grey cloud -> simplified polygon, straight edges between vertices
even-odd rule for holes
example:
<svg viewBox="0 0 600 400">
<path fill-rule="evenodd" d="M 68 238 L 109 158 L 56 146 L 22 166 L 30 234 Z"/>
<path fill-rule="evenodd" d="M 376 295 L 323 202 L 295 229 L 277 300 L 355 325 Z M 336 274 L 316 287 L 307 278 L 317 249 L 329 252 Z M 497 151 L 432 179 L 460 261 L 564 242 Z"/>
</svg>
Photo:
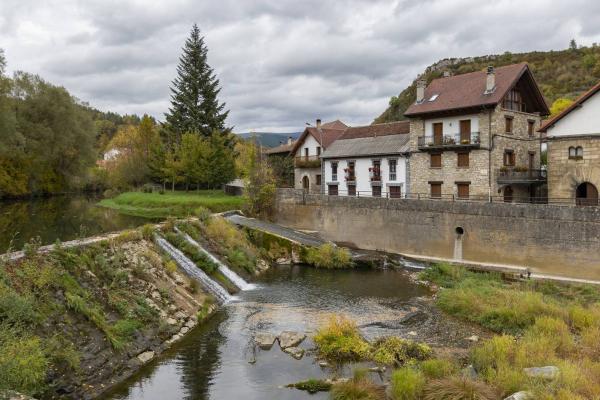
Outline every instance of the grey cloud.
<svg viewBox="0 0 600 400">
<path fill-rule="evenodd" d="M 221 96 L 231 111 L 228 122 L 239 131 L 254 129 L 300 130 L 305 122 L 320 117 L 325 120 L 338 118 L 353 124 L 370 123 L 387 105 L 389 97 L 398 93 L 428 65 L 442 58 L 496 53 L 565 48 L 572 37 L 585 45 L 600 41 L 600 3 L 593 0 L 567 0 L 548 3 L 542 0 L 482 2 L 478 0 L 352 0 L 342 2 L 333 0 L 221 0 L 217 2 L 206 0 L 139 1 L 133 0 L 65 0 L 46 4 L 32 0 L 3 0 L 0 4 L 0 32 L 11 70 L 20 69 L 39 74 L 49 81 L 65 86 L 76 96 L 98 108 L 124 113 L 149 113 L 161 119 L 169 104 L 169 86 L 174 76 L 181 47 L 193 23 L 198 22 L 209 48 L 209 61 L 217 72 L 223 88 Z"/>
</svg>

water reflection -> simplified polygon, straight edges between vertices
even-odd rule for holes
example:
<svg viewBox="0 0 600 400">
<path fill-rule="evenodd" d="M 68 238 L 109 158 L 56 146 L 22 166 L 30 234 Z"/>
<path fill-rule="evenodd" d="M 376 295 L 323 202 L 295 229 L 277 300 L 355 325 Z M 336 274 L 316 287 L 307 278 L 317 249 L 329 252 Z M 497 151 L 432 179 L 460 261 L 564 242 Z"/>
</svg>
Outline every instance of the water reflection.
<svg viewBox="0 0 600 400">
<path fill-rule="evenodd" d="M 206 325 L 196 329 L 181 343 L 161 357 L 159 361 L 147 367 L 137 375 L 103 398 L 129 400 L 150 399 L 237 399 L 250 400 L 281 399 L 288 400 L 329 398 L 326 393 L 311 395 L 301 391 L 284 388 L 286 384 L 312 378 L 326 378 L 331 373 L 320 368 L 310 351 L 315 346 L 309 338 L 322 320 L 332 313 L 345 313 L 368 327 L 362 331 L 370 337 L 394 333 L 376 322 L 397 321 L 405 315 L 416 297 L 427 294 L 426 289 L 412 284 L 403 273 L 395 271 L 327 271 L 299 266 L 274 268 L 260 278 L 258 290 L 239 293 L 239 300 L 224 307 Z M 309 337 L 299 346 L 308 352 L 302 360 L 296 360 L 282 352 L 276 343 L 270 351 L 254 350 L 253 339 L 255 332 L 271 332 L 277 334 L 285 330 L 295 330 L 307 333 Z"/>
<path fill-rule="evenodd" d="M 77 195 L 79 196 L 58 196 L 52 197 L 0 202 L 0 253 L 4 253 L 12 243 L 12 249 L 19 249 L 32 238 L 39 236 L 44 244 L 50 244 L 59 239 L 63 241 L 139 226 L 149 221 L 147 219 L 123 215 L 113 210 L 94 206 L 100 199 L 96 196 Z"/>
</svg>

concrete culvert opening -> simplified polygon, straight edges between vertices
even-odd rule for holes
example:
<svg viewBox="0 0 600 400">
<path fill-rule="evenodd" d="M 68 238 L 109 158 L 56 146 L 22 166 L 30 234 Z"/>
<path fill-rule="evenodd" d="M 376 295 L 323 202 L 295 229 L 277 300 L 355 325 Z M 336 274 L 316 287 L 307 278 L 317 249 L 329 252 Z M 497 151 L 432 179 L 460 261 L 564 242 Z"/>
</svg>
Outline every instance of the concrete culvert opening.
<svg viewBox="0 0 600 400">
<path fill-rule="evenodd" d="M 457 235 L 463 235 L 464 233 L 464 228 L 459 226 L 455 228 L 455 231 Z"/>
</svg>

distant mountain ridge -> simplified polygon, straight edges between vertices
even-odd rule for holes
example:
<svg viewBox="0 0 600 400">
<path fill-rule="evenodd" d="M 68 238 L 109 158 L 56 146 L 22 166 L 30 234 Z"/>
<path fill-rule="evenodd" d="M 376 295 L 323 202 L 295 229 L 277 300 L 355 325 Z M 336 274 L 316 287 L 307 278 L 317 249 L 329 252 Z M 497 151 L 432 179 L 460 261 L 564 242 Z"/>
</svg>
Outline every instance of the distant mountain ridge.
<svg viewBox="0 0 600 400">
<path fill-rule="evenodd" d="M 245 139 L 247 139 L 256 136 L 260 144 L 265 147 L 275 147 L 281 144 L 287 143 L 288 138 L 291 137 L 294 141 L 300 136 L 302 132 L 283 133 L 273 132 L 251 132 L 247 133 L 241 133 L 237 135 Z"/>
<path fill-rule="evenodd" d="M 540 51 L 513 54 L 508 52 L 501 55 L 492 55 L 476 57 L 443 59 L 426 68 L 422 76 L 429 83 L 434 79 L 442 77 L 445 71 L 454 75 L 483 70 L 489 65 L 497 67 L 522 62 L 527 62 L 547 101 L 549 106 L 559 98 L 573 99 L 597 83 L 600 79 L 600 47 L 594 44 L 590 47 L 571 48 L 566 50 L 544 52 Z M 404 120 L 403 112 L 415 101 L 416 93 L 416 78 L 410 86 L 404 89 L 398 96 L 394 96 L 390 99 L 389 106 L 381 115 L 374 119 L 374 123 L 383 123 Z"/>
</svg>

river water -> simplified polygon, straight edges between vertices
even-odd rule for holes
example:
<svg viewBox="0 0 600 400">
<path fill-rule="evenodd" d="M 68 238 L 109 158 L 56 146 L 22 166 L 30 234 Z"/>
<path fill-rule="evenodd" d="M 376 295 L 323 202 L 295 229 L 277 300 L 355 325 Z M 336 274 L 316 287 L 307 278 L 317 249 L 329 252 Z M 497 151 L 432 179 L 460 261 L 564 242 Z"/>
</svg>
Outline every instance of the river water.
<svg viewBox="0 0 600 400">
<path fill-rule="evenodd" d="M 355 319 L 367 337 L 395 334 L 404 336 L 415 326 L 403 326 L 402 321 L 421 307 L 420 297 L 428 294 L 427 289 L 412 283 L 404 272 L 392 270 L 345 270 L 341 271 L 319 270 L 302 266 L 280 266 L 271 269 L 258 279 L 256 290 L 240 292 L 235 300 L 224 306 L 205 324 L 197 328 L 178 344 L 113 391 L 105 395 L 103 399 L 143 399 L 147 400 L 180 399 L 237 399 L 250 400 L 283 399 L 326 399 L 327 393 L 312 395 L 293 389 L 283 388 L 287 384 L 311 378 L 325 378 L 331 376 L 332 371 L 320 367 L 309 350 L 314 346 L 310 339 L 316 328 L 332 314 L 343 314 Z M 299 346 L 309 351 L 300 361 L 295 359 L 280 350 L 277 343 L 268 351 L 254 349 L 253 338 L 256 332 L 268 332 L 277 334 L 285 330 L 304 332 L 309 337 Z"/>
<path fill-rule="evenodd" d="M 0 254 L 5 253 L 10 246 L 14 249 L 19 250 L 31 239 L 39 236 L 44 244 L 52 244 L 58 239 L 65 241 L 139 226 L 149 221 L 143 218 L 124 215 L 112 210 L 95 206 L 101 198 L 91 195 L 69 195 L 0 202 Z"/>
</svg>

